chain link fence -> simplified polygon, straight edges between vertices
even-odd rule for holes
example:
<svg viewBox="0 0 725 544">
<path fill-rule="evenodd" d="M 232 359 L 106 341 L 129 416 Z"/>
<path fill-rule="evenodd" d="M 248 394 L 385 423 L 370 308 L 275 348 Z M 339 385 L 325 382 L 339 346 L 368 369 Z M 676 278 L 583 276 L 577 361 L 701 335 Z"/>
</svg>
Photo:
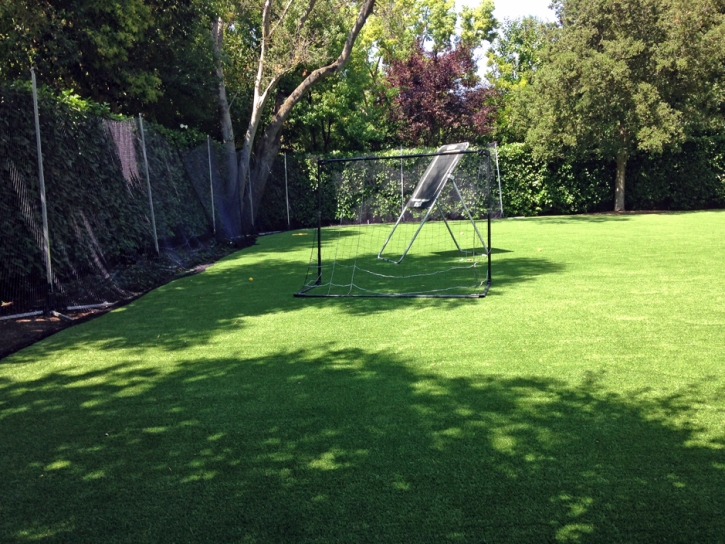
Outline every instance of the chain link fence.
<svg viewBox="0 0 725 544">
<path fill-rule="evenodd" d="M 193 149 L 183 151 L 167 141 L 159 129 L 141 119 L 113 120 L 86 113 L 41 94 L 34 115 L 33 94 L 27 87 L 0 86 L 0 300 L 0 320 L 54 310 L 63 311 L 106 305 L 134 296 L 159 283 L 159 279 L 171 277 L 227 250 L 229 244 L 218 241 L 232 238 L 241 221 L 237 183 L 230 183 L 228 165 L 234 162 L 222 145 L 208 141 Z"/>
</svg>

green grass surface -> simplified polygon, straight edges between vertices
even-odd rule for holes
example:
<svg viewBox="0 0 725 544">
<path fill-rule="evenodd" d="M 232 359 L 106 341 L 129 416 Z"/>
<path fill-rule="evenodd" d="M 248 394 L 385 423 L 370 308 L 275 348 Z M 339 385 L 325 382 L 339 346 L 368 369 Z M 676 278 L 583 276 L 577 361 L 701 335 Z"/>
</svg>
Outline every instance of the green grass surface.
<svg viewBox="0 0 725 544">
<path fill-rule="evenodd" d="M 483 240 L 487 234 L 486 222 L 478 222 L 479 239 L 470 221 L 453 220 L 448 222 L 429 220 L 419 231 L 419 219 L 409 222 L 402 222 L 393 230 L 390 224 L 354 225 L 337 228 L 327 228 L 322 231 L 322 281 L 318 284 L 319 267 L 318 254 L 315 247 L 311 253 L 309 272 L 306 279 L 304 292 L 313 295 L 390 296 L 395 295 L 455 296 L 478 296 L 485 292 L 487 273 L 487 257 Z"/>
<path fill-rule="evenodd" d="M 66 330 L 0 362 L 0 542 L 535 542 L 725 542 L 725 212 L 662 215 L 558 217 L 495 222 L 493 286 L 486 300 L 293 299 L 302 282 L 311 238 L 285 233 L 260 239 L 258 245 L 227 258 L 201 274 L 173 282 L 104 317 Z"/>
</svg>

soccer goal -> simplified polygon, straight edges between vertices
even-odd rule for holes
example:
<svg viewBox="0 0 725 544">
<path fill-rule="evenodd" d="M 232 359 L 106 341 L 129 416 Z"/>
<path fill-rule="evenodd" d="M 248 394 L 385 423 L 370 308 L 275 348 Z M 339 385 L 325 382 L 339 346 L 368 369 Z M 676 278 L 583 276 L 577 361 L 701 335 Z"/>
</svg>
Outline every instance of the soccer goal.
<svg viewBox="0 0 725 544">
<path fill-rule="evenodd" d="M 444 145 L 434 153 L 407 154 L 322 160 L 318 162 L 318 225 L 303 286 L 294 296 L 307 297 L 399 297 L 478 298 L 486 296 L 491 282 L 491 196 L 492 164 L 489 150 L 470 150 L 467 143 Z M 328 226 L 323 226 L 323 217 L 335 217 Z"/>
</svg>

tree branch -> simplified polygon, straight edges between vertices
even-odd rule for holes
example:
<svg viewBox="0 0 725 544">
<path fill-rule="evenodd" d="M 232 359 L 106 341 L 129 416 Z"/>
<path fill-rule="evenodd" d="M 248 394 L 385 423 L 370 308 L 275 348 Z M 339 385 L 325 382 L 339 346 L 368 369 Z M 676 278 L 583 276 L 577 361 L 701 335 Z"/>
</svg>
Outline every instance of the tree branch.
<svg viewBox="0 0 725 544">
<path fill-rule="evenodd" d="M 375 0 L 366 0 L 361 8 L 356 21 L 349 34 L 340 56 L 330 64 L 319 68 L 310 73 L 297 87 L 283 103 L 275 114 L 268 128 L 268 129 L 278 130 L 284 122 L 292 108 L 311 87 L 321 80 L 341 70 L 349 59 L 355 41 L 359 33 L 373 10 L 375 4 Z"/>
<path fill-rule="evenodd" d="M 289 0 L 282 13 L 278 19 L 274 27 L 270 32 L 269 37 L 271 38 L 273 34 L 274 34 L 276 30 L 283 21 L 284 20 L 289 9 L 294 2 L 296 0 Z"/>
<path fill-rule="evenodd" d="M 296 30 L 295 35 L 296 39 L 299 36 L 300 32 L 313 9 L 316 3 L 316 0 L 310 0 L 306 11 L 302 17 L 301 17 Z"/>
</svg>

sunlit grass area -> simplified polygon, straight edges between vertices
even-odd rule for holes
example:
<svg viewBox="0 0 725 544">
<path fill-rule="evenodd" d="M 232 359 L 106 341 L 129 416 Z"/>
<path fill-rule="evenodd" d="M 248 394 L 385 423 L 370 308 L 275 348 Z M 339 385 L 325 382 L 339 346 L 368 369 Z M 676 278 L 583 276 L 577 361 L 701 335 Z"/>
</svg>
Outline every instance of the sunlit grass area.
<svg viewBox="0 0 725 544">
<path fill-rule="evenodd" d="M 725 212 L 513 219 L 494 222 L 493 286 L 486 299 L 293 299 L 303 282 L 313 236 L 273 235 L 196 275 L 173 282 L 97 320 L 74 327 L 0 361 L 0 542 L 533 542 L 724 542 L 725 526 Z"/>
</svg>

